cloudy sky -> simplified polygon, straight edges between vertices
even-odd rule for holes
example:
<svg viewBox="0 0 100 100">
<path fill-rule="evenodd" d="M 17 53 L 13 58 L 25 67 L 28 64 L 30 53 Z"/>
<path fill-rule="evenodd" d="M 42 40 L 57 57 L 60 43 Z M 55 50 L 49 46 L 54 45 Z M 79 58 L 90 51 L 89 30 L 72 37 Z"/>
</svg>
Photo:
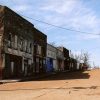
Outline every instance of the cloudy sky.
<svg viewBox="0 0 100 100">
<path fill-rule="evenodd" d="M 100 0 L 0 0 L 0 5 L 5 5 L 9 7 L 16 12 L 22 15 L 28 20 L 32 23 L 34 24 L 34 26 L 43 32 L 48 36 L 48 42 L 54 42 L 57 46 L 62 45 L 69 49 L 74 53 L 80 53 L 81 51 L 88 52 L 90 55 L 90 62 L 93 66 L 93 60 L 95 64 L 96 65 L 100 65 L 100 45 L 99 47 L 100 41 L 100 35 L 96 35 L 99 34 L 100 34 Z M 46 24 L 41 23 L 34 20 L 32 19 L 35 19 L 52 24 L 58 26 L 64 27 L 65 28 L 80 31 L 85 32 L 87 33 L 83 33 L 67 30 L 66 30 L 50 26 Z"/>
</svg>

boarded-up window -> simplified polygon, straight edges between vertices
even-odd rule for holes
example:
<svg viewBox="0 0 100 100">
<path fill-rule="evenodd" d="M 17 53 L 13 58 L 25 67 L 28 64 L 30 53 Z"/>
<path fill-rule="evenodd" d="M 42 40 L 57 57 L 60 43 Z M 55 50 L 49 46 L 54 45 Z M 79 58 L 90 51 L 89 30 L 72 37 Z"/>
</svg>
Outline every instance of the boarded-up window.
<svg viewBox="0 0 100 100">
<path fill-rule="evenodd" d="M 11 46 L 12 34 L 10 32 L 8 35 L 8 47 L 12 47 Z"/>
<path fill-rule="evenodd" d="M 18 38 L 18 47 L 20 51 L 22 47 L 22 42 L 21 38 Z"/>
<path fill-rule="evenodd" d="M 31 53 L 31 49 L 32 45 L 31 47 L 31 42 L 29 41 L 27 41 L 27 52 L 30 53 Z"/>
<path fill-rule="evenodd" d="M 12 36 L 10 32 L 8 35 L 8 40 L 11 41 Z"/>
<path fill-rule="evenodd" d="M 41 55 L 41 46 L 38 45 L 37 48 L 37 54 Z"/>
<path fill-rule="evenodd" d="M 32 43 L 30 43 L 30 53 L 32 53 Z"/>
<path fill-rule="evenodd" d="M 27 49 L 27 40 L 25 40 L 25 45 L 24 49 L 25 47 L 25 53 Z"/>
<path fill-rule="evenodd" d="M 23 43 L 23 51 L 27 52 L 26 51 L 27 47 L 26 49 L 27 45 L 27 40 L 24 40 Z"/>
<path fill-rule="evenodd" d="M 18 44 L 17 41 L 18 43 L 18 38 L 16 34 L 15 36 L 15 49 L 17 49 Z"/>
</svg>

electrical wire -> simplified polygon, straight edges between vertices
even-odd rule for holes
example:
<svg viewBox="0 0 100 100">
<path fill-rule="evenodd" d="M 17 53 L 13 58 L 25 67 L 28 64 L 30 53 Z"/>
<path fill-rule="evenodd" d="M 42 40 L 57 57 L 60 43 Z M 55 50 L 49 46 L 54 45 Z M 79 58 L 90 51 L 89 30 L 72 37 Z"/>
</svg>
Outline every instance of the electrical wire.
<svg viewBox="0 0 100 100">
<path fill-rule="evenodd" d="M 60 26 L 59 26 L 46 22 L 33 18 L 20 14 L 20 16 L 33 20 L 41 23 L 46 24 L 50 26 L 51 26 L 62 29 L 70 31 L 72 31 L 80 33 L 88 34 L 93 35 L 99 35 L 100 37 L 100 34 L 90 33 L 78 30 L 74 30 L 74 29 L 67 28 Z"/>
</svg>

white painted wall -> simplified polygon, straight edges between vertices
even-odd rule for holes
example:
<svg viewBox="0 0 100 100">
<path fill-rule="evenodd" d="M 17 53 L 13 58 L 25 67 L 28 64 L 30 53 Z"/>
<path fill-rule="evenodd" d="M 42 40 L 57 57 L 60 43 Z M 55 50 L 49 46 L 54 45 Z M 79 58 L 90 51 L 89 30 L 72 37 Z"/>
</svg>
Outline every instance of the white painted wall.
<svg viewBox="0 0 100 100">
<path fill-rule="evenodd" d="M 56 59 L 56 48 L 49 44 L 47 44 L 47 57 L 51 58 Z"/>
<path fill-rule="evenodd" d="M 57 56 L 57 49 L 53 46 L 49 44 L 47 44 L 47 57 L 54 59 L 53 60 L 53 67 L 56 72 L 58 69 L 56 58 Z"/>
</svg>

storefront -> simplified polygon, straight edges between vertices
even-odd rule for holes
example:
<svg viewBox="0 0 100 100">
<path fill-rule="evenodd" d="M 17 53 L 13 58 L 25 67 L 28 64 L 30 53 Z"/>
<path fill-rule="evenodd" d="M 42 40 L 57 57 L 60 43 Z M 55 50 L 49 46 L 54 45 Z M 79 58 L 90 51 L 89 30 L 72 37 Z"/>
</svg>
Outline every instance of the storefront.
<svg viewBox="0 0 100 100">
<path fill-rule="evenodd" d="M 23 57 L 14 55 L 8 54 L 6 52 L 5 57 L 5 66 L 3 72 L 4 76 L 3 74 L 4 78 L 17 78 L 22 76 L 22 58 Z"/>
<path fill-rule="evenodd" d="M 36 57 L 35 55 L 34 60 L 34 73 L 36 74 L 37 72 L 37 74 L 41 73 L 45 73 L 45 72 L 46 68 L 45 70 L 46 66 L 46 62 L 45 58 L 40 57 Z"/>
</svg>

